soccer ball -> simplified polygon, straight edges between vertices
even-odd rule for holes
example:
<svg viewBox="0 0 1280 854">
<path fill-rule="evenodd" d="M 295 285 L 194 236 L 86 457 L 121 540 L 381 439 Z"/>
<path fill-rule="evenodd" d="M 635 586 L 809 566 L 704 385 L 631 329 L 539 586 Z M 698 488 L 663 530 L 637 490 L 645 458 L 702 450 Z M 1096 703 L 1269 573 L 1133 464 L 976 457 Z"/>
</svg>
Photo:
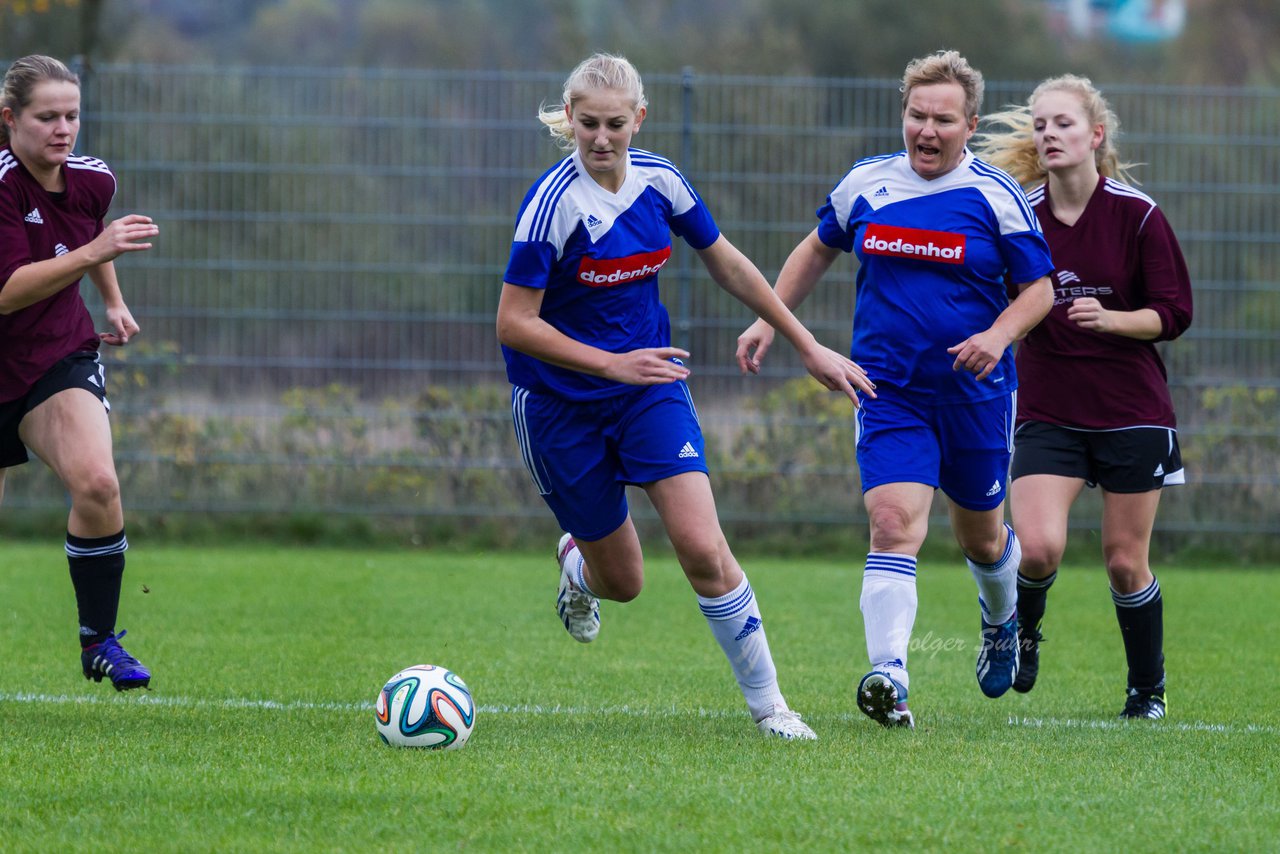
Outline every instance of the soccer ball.
<svg viewBox="0 0 1280 854">
<path fill-rule="evenodd" d="M 421 664 L 404 669 L 392 676 L 381 689 L 376 702 L 376 730 L 385 744 L 398 747 L 423 747 L 435 749 L 452 749 L 464 746 L 474 727 L 475 707 L 473 698 L 464 681 L 451 671 L 435 665 Z"/>
</svg>

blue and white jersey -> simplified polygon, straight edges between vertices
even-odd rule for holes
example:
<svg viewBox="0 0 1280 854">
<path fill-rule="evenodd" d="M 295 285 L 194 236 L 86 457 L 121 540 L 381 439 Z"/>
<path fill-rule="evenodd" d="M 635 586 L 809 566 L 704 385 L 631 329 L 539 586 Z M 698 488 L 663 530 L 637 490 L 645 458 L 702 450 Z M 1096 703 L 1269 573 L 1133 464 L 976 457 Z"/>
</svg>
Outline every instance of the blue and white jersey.
<svg viewBox="0 0 1280 854">
<path fill-rule="evenodd" d="M 968 371 L 952 371 L 954 357 L 945 350 L 986 329 L 1009 304 L 1004 276 L 1018 284 L 1034 281 L 1052 272 L 1049 249 L 1020 185 L 1004 172 L 977 159 L 967 149 L 959 166 L 941 177 L 926 181 L 911 168 L 906 151 L 857 161 L 818 211 L 818 235 L 826 245 L 857 253 L 859 263 L 851 354 L 874 381 L 930 397 L 936 403 L 978 401 L 1010 393 L 1017 385 L 1012 348 L 1007 350 L 998 367 L 981 383 Z"/>
<path fill-rule="evenodd" d="M 668 311 L 659 299 L 658 274 L 670 257 L 672 231 L 698 251 L 716 242 L 720 231 L 696 192 L 669 160 L 634 147 L 629 150 L 625 181 L 616 194 L 603 189 L 583 166 L 576 151 L 541 176 L 521 203 L 505 283 L 545 290 L 540 317 L 574 340 L 614 353 L 671 345 Z M 503 346 L 508 376 L 513 385 L 574 400 L 601 399 L 635 387 L 556 366 Z"/>
</svg>

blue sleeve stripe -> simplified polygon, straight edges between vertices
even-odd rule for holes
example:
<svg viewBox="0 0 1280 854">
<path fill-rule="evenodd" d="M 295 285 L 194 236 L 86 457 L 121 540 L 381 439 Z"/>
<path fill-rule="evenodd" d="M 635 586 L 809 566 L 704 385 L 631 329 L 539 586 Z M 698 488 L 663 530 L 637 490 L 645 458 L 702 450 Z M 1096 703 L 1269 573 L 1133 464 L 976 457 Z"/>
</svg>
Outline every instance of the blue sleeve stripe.
<svg viewBox="0 0 1280 854">
<path fill-rule="evenodd" d="M 659 155 L 640 149 L 630 148 L 631 161 L 634 165 L 638 166 L 668 170 L 677 176 L 686 190 L 695 201 L 695 203 L 700 203 L 700 198 L 695 190 L 671 161 Z"/>
<path fill-rule="evenodd" d="M 892 154 L 872 156 L 856 160 L 837 184 L 842 183 L 846 180 L 855 172 L 861 169 L 883 163 L 902 156 L 901 152 Z"/>
<path fill-rule="evenodd" d="M 669 159 L 648 150 L 633 147 L 628 150 L 630 155 L 634 161 L 641 159 L 649 161 L 653 163 L 664 164 L 669 167 L 674 168 L 674 164 Z"/>
<path fill-rule="evenodd" d="M 1003 187 L 1011 196 L 1022 213 L 1030 231 L 1041 231 L 1038 222 L 1031 208 L 1026 195 L 1020 186 L 1004 171 L 974 158 L 971 168 L 976 173 L 991 179 Z"/>
<path fill-rule="evenodd" d="M 872 156 L 860 159 L 856 161 L 850 171 L 859 167 L 900 157 L 903 156 L 903 152 L 897 152 L 895 153 Z"/>
<path fill-rule="evenodd" d="M 572 161 L 567 160 L 545 180 L 539 190 L 539 198 L 528 240 L 533 241 L 546 241 L 550 229 L 550 225 L 556 206 L 568 187 L 577 176 L 577 171 Z"/>
</svg>

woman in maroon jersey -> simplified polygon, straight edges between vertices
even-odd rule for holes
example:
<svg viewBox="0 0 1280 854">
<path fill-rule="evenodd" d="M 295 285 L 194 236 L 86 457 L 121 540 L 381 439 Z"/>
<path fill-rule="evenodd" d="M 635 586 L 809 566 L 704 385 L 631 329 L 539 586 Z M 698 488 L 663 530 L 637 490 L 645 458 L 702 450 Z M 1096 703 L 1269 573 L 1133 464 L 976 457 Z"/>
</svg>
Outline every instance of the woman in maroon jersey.
<svg viewBox="0 0 1280 854">
<path fill-rule="evenodd" d="M 1024 694 L 1036 684 L 1045 600 L 1066 547 L 1068 511 L 1086 485 L 1102 487 L 1102 550 L 1128 663 L 1128 695 L 1121 717 L 1157 719 L 1166 714 L 1162 596 L 1149 564 L 1150 541 L 1162 487 L 1184 482 L 1174 414 L 1164 367 L 1154 343 L 1178 337 L 1192 322 L 1192 294 L 1187 268 L 1175 235 L 1154 200 L 1130 186 L 1128 172 L 1115 151 L 1118 120 L 1098 90 L 1085 78 L 1066 74 L 1040 83 L 1025 106 L 988 117 L 1003 131 L 986 135 L 977 147 L 991 163 L 1003 167 L 1024 185 L 1050 247 L 1054 263 L 1055 300 L 1048 317 L 1023 340 L 1015 356 L 1020 385 L 1010 495 L 1012 519 L 1023 549 L 1018 581 L 1022 666 L 1013 687 Z"/>
<path fill-rule="evenodd" d="M 118 690 L 149 686 L 150 672 L 120 646 L 115 628 L 127 543 L 117 475 L 114 467 L 104 373 L 98 357 L 99 343 L 121 347 L 140 331 L 123 300 L 112 261 L 124 252 L 149 249 L 158 229 L 149 217 L 130 214 L 103 226 L 116 186 L 115 176 L 101 160 L 73 154 L 80 118 L 79 78 L 57 59 L 35 55 L 16 60 L 6 72 L 0 94 L 0 499 L 8 468 L 27 462 L 29 451 L 51 466 L 71 498 L 66 547 L 79 615 L 82 672 L 99 683 L 105 675 Z M 112 331 L 98 334 L 78 288 L 86 272 L 101 295 Z"/>
</svg>

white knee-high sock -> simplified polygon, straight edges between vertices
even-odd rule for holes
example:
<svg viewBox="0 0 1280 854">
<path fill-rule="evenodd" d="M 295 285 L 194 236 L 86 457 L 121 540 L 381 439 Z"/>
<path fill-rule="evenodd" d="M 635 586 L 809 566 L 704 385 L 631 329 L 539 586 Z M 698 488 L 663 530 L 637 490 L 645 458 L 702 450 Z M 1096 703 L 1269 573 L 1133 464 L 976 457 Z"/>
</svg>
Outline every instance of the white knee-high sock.
<svg viewBox="0 0 1280 854">
<path fill-rule="evenodd" d="M 575 543 L 568 552 L 564 555 L 563 566 L 570 580 L 576 589 L 594 597 L 599 598 L 588 586 L 585 579 L 585 559 Z"/>
<path fill-rule="evenodd" d="M 1006 524 L 1008 535 L 1006 546 L 1001 558 L 993 564 L 979 564 L 966 556 L 966 562 L 978 586 L 980 603 L 984 621 L 990 625 L 1003 624 L 1013 616 L 1017 602 L 1017 578 L 1021 555 L 1021 548 L 1012 528 Z"/>
<path fill-rule="evenodd" d="M 761 616 L 752 588 L 744 574 L 741 584 L 728 594 L 714 598 L 697 597 L 699 606 L 715 638 L 727 657 L 754 720 L 760 720 L 777 710 L 785 710 L 787 706 L 778 686 L 776 671 L 765 633 Z"/>
<path fill-rule="evenodd" d="M 910 685 L 906 668 L 909 646 L 918 604 L 916 581 L 917 559 L 913 556 L 889 553 L 869 553 L 866 560 L 859 606 L 863 615 L 868 658 L 873 668 L 885 671 L 905 688 Z"/>
</svg>

